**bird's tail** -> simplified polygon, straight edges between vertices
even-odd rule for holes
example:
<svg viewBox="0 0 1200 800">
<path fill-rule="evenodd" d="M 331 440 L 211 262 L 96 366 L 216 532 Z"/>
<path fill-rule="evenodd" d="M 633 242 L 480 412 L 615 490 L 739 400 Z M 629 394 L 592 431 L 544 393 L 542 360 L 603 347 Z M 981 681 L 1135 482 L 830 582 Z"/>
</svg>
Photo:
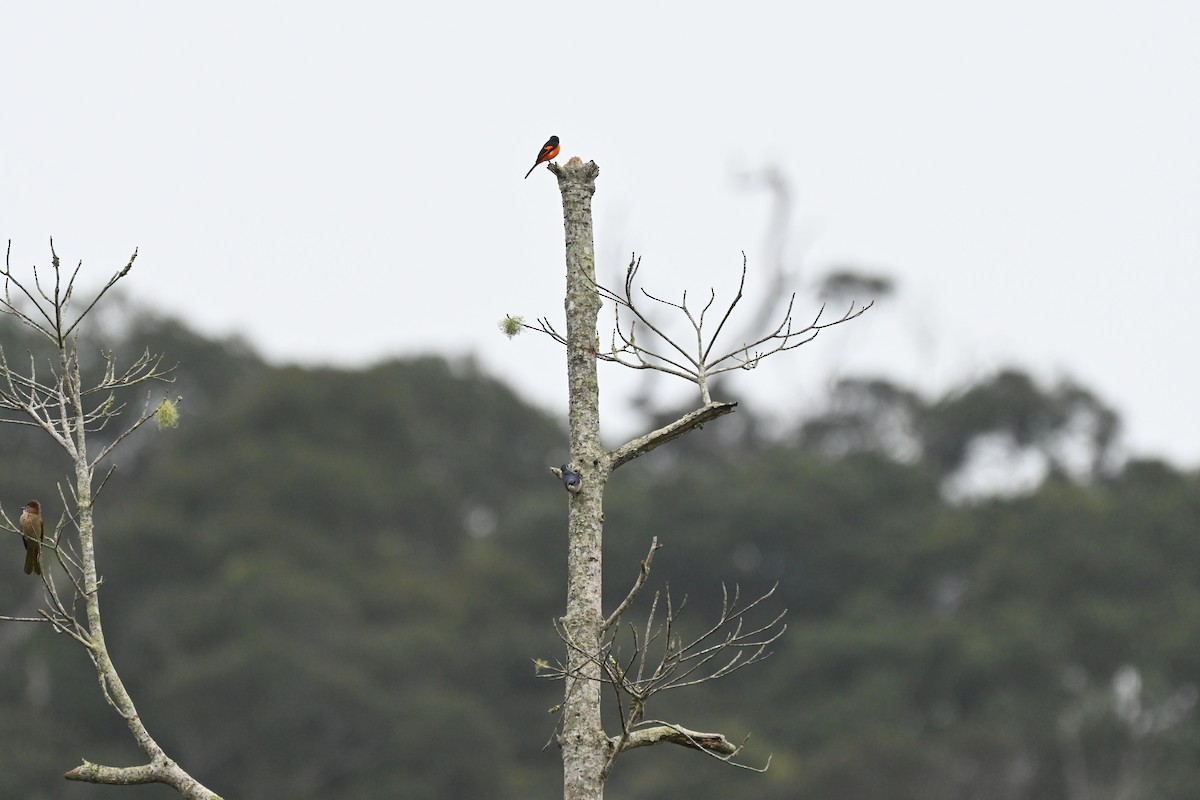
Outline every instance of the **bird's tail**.
<svg viewBox="0 0 1200 800">
<path fill-rule="evenodd" d="M 527 173 L 525 177 L 525 179 L 527 179 L 534 169 L 535 169 L 543 162 L 539 161 L 533 165 Z"/>
<path fill-rule="evenodd" d="M 35 574 L 40 575 L 42 571 L 41 569 L 39 556 L 40 546 L 37 542 L 26 540 L 26 556 L 24 568 L 25 574 Z"/>
</svg>

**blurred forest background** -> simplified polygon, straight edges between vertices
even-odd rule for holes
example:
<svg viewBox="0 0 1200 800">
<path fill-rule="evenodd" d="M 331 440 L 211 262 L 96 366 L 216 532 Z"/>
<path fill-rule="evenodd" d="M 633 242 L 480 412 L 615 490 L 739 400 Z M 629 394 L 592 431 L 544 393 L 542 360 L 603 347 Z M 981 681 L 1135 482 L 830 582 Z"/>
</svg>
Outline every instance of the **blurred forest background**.
<svg viewBox="0 0 1200 800">
<path fill-rule="evenodd" d="M 1200 657 L 1200 477 L 1156 460 L 1123 461 L 1113 453 L 1120 421 L 1102 399 L 1073 384 L 1043 385 L 1012 368 L 933 399 L 887 381 L 856 377 L 831 384 L 826 410 L 778 431 L 749 406 L 616 472 L 606 498 L 606 590 L 611 605 L 627 591 L 652 536 L 663 542 L 649 584 L 689 598 L 684 622 L 700 627 L 719 609 L 721 581 L 736 582 L 751 596 L 781 584 L 764 615 L 787 608 L 789 628 L 771 659 L 721 682 L 661 697 L 650 716 L 751 740 L 742 760 L 771 768 L 759 776 L 674 746 L 631 752 L 619 761 L 607 790 L 615 798 L 1094 800 L 1200 798 L 1200 723 L 1196 710 Z M 535 678 L 533 660 L 562 654 L 549 622 L 564 606 L 565 494 L 546 468 L 565 459 L 564 427 L 472 361 L 417 357 L 353 371 L 271 366 L 241 341 L 205 339 L 177 321 L 118 304 L 90 336 L 129 361 L 146 347 L 181 365 L 168 395 L 185 396 L 177 431 L 141 431 L 115 452 L 119 469 L 100 495 L 96 514 L 106 633 L 120 671 L 153 735 L 193 775 L 229 798 L 405 798 L 409 800 L 553 797 L 561 791 L 560 761 L 550 739 L 562 686 Z M 44 625 L 2 623 L 0 635 L 0 798 L 174 797 L 167 787 L 127 789 L 67 784 L 60 776 L 82 758 L 115 764 L 141 763 L 127 730 L 105 703 L 81 648 Z M 55 522 L 66 459 L 37 431 L 6 425 L 0 432 L 0 498 L 10 516 L 35 496 Z M 32 615 L 42 598 L 39 584 L 22 574 L 22 542 L 11 534 L 0 541 L 0 613 Z M 978 490 L 996 453 L 1036 468 L 1021 489 L 991 496 Z M 11 360 L 32 347 L 24 331 L 7 323 L 0 332 Z"/>
</svg>

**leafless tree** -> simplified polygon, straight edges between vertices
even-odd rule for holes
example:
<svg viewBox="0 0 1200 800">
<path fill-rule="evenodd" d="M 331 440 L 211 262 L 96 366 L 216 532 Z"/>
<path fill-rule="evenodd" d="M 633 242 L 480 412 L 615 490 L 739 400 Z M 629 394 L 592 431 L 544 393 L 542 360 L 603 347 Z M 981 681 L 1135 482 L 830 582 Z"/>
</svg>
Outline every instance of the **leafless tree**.
<svg viewBox="0 0 1200 800">
<path fill-rule="evenodd" d="M 510 336 L 527 328 L 546 334 L 566 348 L 569 398 L 570 471 L 580 478 L 568 483 L 568 581 L 566 613 L 555 624 L 566 654 L 556 666 L 538 661 L 541 673 L 565 680 L 557 737 L 564 764 L 564 800 L 599 800 L 616 757 L 627 749 L 667 742 L 693 748 L 732 763 L 741 750 L 722 734 L 701 732 L 646 717 L 646 705 L 654 694 L 720 678 L 769 655 L 768 647 L 784 632 L 781 612 L 762 624 L 748 622 L 747 612 L 756 610 L 775 590 L 743 605 L 738 591 L 726 596 L 716 622 L 697 637 L 682 638 L 676 625 L 681 607 L 673 605 L 667 592 L 656 594 L 640 636 L 618 624 L 644 586 L 658 542 L 654 541 L 630 592 L 611 614 L 604 614 L 601 593 L 604 489 L 612 470 L 736 409 L 738 403 L 713 400 L 709 380 L 722 373 L 756 368 L 766 357 L 789 351 L 812 340 L 823 329 L 856 318 L 871 306 L 852 305 L 838 318 L 823 322 L 824 307 L 806 324 L 793 320 L 795 294 L 786 303 L 772 328 L 729 347 L 718 343 L 743 296 L 747 269 L 745 255 L 737 291 L 729 303 L 718 305 L 715 290 L 707 291 L 698 304 L 683 291 L 676 303 L 639 286 L 640 260 L 632 257 L 621 289 L 608 289 L 596 283 L 591 204 L 599 167 L 573 158 L 564 167 L 551 163 L 563 200 L 566 247 L 566 331 L 561 333 L 543 316 L 534 326 L 510 315 L 501 326 Z M 696 384 L 701 405 L 667 424 L 608 451 L 601 446 L 597 360 L 669 374 Z M 621 723 L 620 733 L 609 736 L 602 725 L 601 703 L 604 686 L 616 697 Z M 597 335 L 597 319 L 604 299 L 613 304 L 615 319 L 610 345 L 602 350 Z M 683 320 L 684 336 L 676 337 L 648 309 L 667 310 Z M 618 639 L 622 629 L 632 640 L 623 647 Z"/>
<path fill-rule="evenodd" d="M 71 312 L 82 261 L 72 269 L 64 269 L 51 241 L 51 267 L 48 275 L 33 267 L 31 278 L 18 276 L 11 266 L 11 241 L 6 252 L 0 312 L 21 322 L 49 345 L 48 358 L 30 353 L 20 369 L 0 346 L 0 422 L 38 428 L 67 453 L 73 465 L 73 479 L 59 485 L 58 493 L 64 512 L 41 544 L 45 606 L 33 617 L 2 616 L 7 621 L 45 624 L 79 642 L 94 665 L 105 700 L 122 717 L 148 762 L 139 766 L 113 767 L 85 761 L 65 774 L 67 780 L 116 785 L 165 783 L 190 800 L 219 800 L 218 796 L 195 780 L 163 751 L 148 731 L 116 669 L 107 646 L 102 625 L 100 602 L 102 584 L 95 559 L 95 504 L 115 468 L 110 464 L 97 485 L 97 472 L 121 443 L 153 418 L 164 428 L 177 422 L 176 400 L 154 403 L 152 387 L 133 419 L 117 430 L 107 431 L 128 409 L 124 396 L 129 388 L 169 383 L 172 368 L 164 367 L 162 357 L 146 350 L 128 366 L 118 367 L 116 354 L 104 352 L 102 373 L 88 385 L 83 382 L 78 333 L 80 325 L 106 293 L 133 269 L 137 251 L 74 317 Z M 1 505 L 0 523 L 7 530 L 23 535 Z M 89 451 L 87 437 L 102 431 L 107 438 L 103 445 Z"/>
</svg>

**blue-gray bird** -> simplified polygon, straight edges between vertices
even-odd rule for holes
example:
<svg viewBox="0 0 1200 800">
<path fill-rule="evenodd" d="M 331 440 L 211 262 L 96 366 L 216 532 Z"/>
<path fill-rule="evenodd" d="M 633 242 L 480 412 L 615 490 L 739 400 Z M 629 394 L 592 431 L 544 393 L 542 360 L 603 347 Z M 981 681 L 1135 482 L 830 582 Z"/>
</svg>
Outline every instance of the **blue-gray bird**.
<svg viewBox="0 0 1200 800">
<path fill-rule="evenodd" d="M 579 492 L 581 488 L 581 476 L 568 468 L 566 464 L 562 464 L 559 468 L 564 486 L 567 491 L 573 494 Z"/>
</svg>

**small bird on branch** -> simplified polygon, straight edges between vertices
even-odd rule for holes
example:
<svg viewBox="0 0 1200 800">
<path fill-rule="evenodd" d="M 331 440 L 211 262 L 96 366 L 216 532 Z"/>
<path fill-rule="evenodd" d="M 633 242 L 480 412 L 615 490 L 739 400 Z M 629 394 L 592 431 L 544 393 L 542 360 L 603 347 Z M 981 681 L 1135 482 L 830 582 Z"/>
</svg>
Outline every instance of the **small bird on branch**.
<svg viewBox="0 0 1200 800">
<path fill-rule="evenodd" d="M 35 574 L 40 575 L 42 571 L 40 563 L 40 544 L 44 536 L 44 528 L 39 501 L 31 500 L 25 507 L 20 519 L 20 523 L 26 554 L 24 569 L 25 574 Z"/>
</svg>

